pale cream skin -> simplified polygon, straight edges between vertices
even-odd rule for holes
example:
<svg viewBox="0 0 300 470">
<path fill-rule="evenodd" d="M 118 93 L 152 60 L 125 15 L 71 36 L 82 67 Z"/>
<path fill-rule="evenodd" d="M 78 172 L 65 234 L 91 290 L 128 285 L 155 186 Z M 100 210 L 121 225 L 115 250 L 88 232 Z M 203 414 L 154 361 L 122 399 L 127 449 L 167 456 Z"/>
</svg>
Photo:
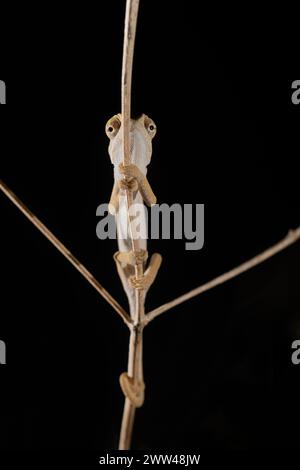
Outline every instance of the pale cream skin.
<svg viewBox="0 0 300 470">
<path fill-rule="evenodd" d="M 130 165 L 123 166 L 123 144 L 121 126 L 123 117 L 119 114 L 112 117 L 106 124 L 106 133 L 110 140 L 109 149 L 109 154 L 114 167 L 114 184 L 109 205 L 109 210 L 116 218 L 119 251 L 115 253 L 114 257 L 119 275 L 128 298 L 131 316 L 134 320 L 136 296 L 135 289 L 143 290 L 141 295 L 145 298 L 146 294 L 154 280 L 161 264 L 162 258 L 158 253 L 153 254 L 148 267 L 146 269 L 147 254 L 147 239 L 138 239 L 138 252 L 133 253 L 131 237 L 128 231 L 128 219 L 126 190 L 132 191 L 132 204 L 139 204 L 139 210 L 142 206 L 140 218 L 142 225 L 145 212 L 144 202 L 150 206 L 156 203 L 156 198 L 146 177 L 147 166 L 150 162 L 152 153 L 152 140 L 156 133 L 156 125 L 149 117 L 143 114 L 139 119 L 131 120 L 130 133 Z M 134 377 L 130 377 L 126 371 L 120 375 L 120 383 L 123 393 L 135 407 L 141 407 L 144 401 L 144 391 L 145 387 L 143 377 L 142 365 L 140 364 Z M 135 270 L 135 264 L 142 264 L 145 269 L 144 274 L 136 279 Z"/>
<path fill-rule="evenodd" d="M 131 164 L 123 166 L 123 143 L 121 127 L 123 117 L 119 114 L 112 117 L 106 124 L 106 133 L 110 140 L 109 147 L 109 154 L 114 167 L 114 176 L 115 180 L 109 205 L 110 212 L 116 216 L 119 250 L 114 256 L 119 274 L 130 303 L 134 302 L 134 289 L 142 289 L 147 291 L 155 278 L 161 263 L 161 256 L 157 254 L 152 255 L 149 265 L 142 277 L 137 280 L 134 275 L 134 266 L 137 259 L 145 264 L 148 256 L 146 239 L 139 239 L 139 254 L 133 255 L 130 235 L 127 232 L 128 228 L 126 212 L 127 205 L 125 189 L 131 190 L 133 195 L 133 203 L 143 205 L 143 201 L 150 206 L 156 204 L 156 198 L 147 179 L 147 165 L 151 162 L 152 150 L 152 140 L 156 133 L 156 126 L 153 120 L 144 114 L 136 120 L 131 120 L 130 136 Z"/>
</svg>

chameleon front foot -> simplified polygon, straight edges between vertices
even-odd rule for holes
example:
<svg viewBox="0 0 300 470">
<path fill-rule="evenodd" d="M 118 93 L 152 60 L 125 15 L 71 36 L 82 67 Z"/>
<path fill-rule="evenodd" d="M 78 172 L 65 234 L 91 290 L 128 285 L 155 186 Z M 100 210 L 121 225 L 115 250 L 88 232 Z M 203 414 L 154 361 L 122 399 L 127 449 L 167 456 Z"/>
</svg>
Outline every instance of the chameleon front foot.
<svg viewBox="0 0 300 470">
<path fill-rule="evenodd" d="M 136 192 L 137 191 L 139 187 L 136 178 L 132 178 L 124 180 L 124 179 L 118 181 L 119 187 L 122 191 L 126 191 L 127 190 L 132 192 Z"/>
</svg>

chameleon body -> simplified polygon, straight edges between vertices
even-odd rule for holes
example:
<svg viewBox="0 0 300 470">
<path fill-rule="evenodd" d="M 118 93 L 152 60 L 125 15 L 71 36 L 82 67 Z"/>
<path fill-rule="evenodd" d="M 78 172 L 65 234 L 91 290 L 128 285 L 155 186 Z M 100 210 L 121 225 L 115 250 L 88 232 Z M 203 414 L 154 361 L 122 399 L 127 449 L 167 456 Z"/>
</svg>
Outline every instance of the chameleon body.
<svg viewBox="0 0 300 470">
<path fill-rule="evenodd" d="M 109 206 L 110 211 L 116 218 L 119 251 L 114 254 L 117 270 L 128 298 L 131 317 L 135 321 L 136 297 L 135 292 L 137 288 L 142 291 L 141 295 L 145 296 L 156 276 L 162 261 L 161 255 L 157 253 L 153 254 L 147 267 L 147 238 L 137 238 L 134 252 L 133 249 L 130 228 L 128 221 L 128 205 L 126 191 L 130 191 L 132 196 L 132 206 L 139 204 L 139 221 L 145 229 L 141 232 L 147 234 L 144 202 L 149 206 L 156 204 L 156 198 L 147 179 L 147 166 L 150 162 L 152 154 L 152 140 L 156 133 L 156 126 L 152 119 L 144 114 L 137 119 L 131 119 L 130 126 L 130 164 L 123 166 L 123 143 L 121 127 L 123 117 L 119 114 L 112 117 L 106 124 L 106 133 L 110 140 L 109 147 L 109 153 L 111 161 L 114 166 L 114 183 Z M 144 399 L 144 383 L 141 369 L 137 377 L 130 377 L 126 372 L 120 375 L 120 384 L 124 395 L 137 407 L 142 406 Z M 135 273 L 136 264 L 143 264 L 143 275 L 136 278 Z"/>
</svg>

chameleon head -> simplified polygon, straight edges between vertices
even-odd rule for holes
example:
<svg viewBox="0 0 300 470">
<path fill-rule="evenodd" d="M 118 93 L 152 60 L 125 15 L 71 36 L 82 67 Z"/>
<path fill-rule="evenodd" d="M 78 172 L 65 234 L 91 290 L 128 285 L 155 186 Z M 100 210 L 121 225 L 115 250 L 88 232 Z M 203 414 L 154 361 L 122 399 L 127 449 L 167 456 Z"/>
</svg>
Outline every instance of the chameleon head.
<svg viewBox="0 0 300 470">
<path fill-rule="evenodd" d="M 146 175 L 146 166 L 150 163 L 152 152 L 152 140 L 156 133 L 156 126 L 153 120 L 143 113 L 138 119 L 131 119 L 130 128 L 130 161 L 138 167 Z M 117 170 L 119 164 L 123 162 L 123 149 L 122 126 L 122 118 L 121 113 L 112 117 L 106 124 L 106 133 L 110 140 L 109 147 L 109 154 L 112 162 Z"/>
</svg>

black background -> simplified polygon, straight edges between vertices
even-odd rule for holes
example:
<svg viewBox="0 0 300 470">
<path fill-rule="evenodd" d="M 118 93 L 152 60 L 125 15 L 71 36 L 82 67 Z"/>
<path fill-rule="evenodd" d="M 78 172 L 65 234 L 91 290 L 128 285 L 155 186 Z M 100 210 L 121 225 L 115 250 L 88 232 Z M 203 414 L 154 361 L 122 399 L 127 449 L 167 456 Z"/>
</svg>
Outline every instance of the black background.
<svg viewBox="0 0 300 470">
<path fill-rule="evenodd" d="M 150 241 L 148 250 L 160 252 L 165 260 L 147 299 L 149 310 L 248 259 L 286 235 L 289 229 L 300 225 L 299 196 L 299 108 L 291 103 L 291 83 L 298 78 L 294 69 L 295 43 L 272 33 L 270 25 L 253 11 L 216 12 L 197 11 L 195 2 L 186 3 L 141 1 L 134 68 L 133 115 L 145 112 L 155 120 L 158 129 L 148 176 L 159 203 L 205 203 L 205 247 L 199 252 L 186 251 L 183 241 Z M 299 243 L 251 272 L 169 312 L 151 324 L 145 332 L 145 363 L 146 403 L 137 416 L 133 444 L 134 449 L 210 449 L 299 448 L 299 384 L 300 366 L 291 365 L 291 342 L 300 338 Z M 120 110 L 120 86 L 124 1 L 101 2 L 97 13 L 74 6 L 65 14 L 59 9 L 41 9 L 32 28 L 22 22 L 22 11 L 6 36 L 0 72 L 7 85 L 7 105 L 1 108 L 1 157 L 0 176 L 15 192 L 125 306 L 126 302 L 112 258 L 117 242 L 96 240 L 96 206 L 109 200 L 113 177 L 104 129 L 107 119 Z M 126 369 L 128 336 L 125 326 L 108 305 L 2 194 L 1 199 L 1 313 L 0 338 L 7 343 L 7 365 L 1 368 L 0 449 L 104 449 L 117 447 L 123 400 L 117 377 Z"/>
</svg>

